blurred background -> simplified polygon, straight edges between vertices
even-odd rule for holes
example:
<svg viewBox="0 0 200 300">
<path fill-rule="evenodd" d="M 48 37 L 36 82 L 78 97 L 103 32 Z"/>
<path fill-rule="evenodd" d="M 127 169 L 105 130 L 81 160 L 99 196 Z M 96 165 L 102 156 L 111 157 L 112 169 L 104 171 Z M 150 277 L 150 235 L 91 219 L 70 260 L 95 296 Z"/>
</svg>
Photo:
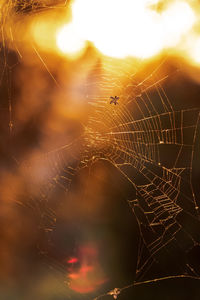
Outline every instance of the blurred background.
<svg viewBox="0 0 200 300">
<path fill-rule="evenodd" d="M 1 51 L 0 70 L 0 222 L 0 299 L 41 300 L 92 299 L 117 287 L 122 288 L 138 280 L 145 280 L 179 274 L 190 275 L 196 279 L 179 278 L 135 286 L 121 292 L 118 299 L 190 299 L 199 299 L 200 243 L 198 222 L 195 213 L 191 213 L 190 230 L 194 246 L 188 245 L 184 237 L 180 241 L 187 259 L 183 261 L 172 248 L 166 250 L 173 255 L 165 255 L 160 259 L 155 258 L 154 264 L 147 271 L 137 274 L 140 257 L 139 248 L 141 237 L 138 222 L 127 200 L 136 199 L 136 190 L 133 184 L 135 178 L 124 176 L 112 161 L 114 149 L 105 134 L 107 128 L 102 127 L 103 122 L 116 126 L 128 120 L 122 109 L 130 99 L 139 97 L 148 89 L 150 102 L 156 103 L 158 115 L 162 113 L 161 103 L 169 100 L 173 111 L 192 111 L 187 124 L 195 124 L 192 142 L 191 157 L 183 156 L 182 166 L 188 166 L 188 180 L 191 185 L 191 201 L 199 201 L 199 177 L 200 173 L 198 120 L 200 85 L 200 6 L 198 1 L 174 0 L 131 0 L 76 0 L 72 1 L 50 0 L 0 0 L 1 33 L 0 38 Z M 163 148 L 163 166 L 168 165 L 178 157 L 176 151 L 168 153 L 167 148 Z M 110 105 L 110 96 L 120 95 L 119 105 Z M 182 198 L 182 209 L 189 212 L 187 198 Z M 163 99 L 158 87 L 161 83 L 168 98 Z M 100 125 L 96 123 L 96 114 L 100 112 Z M 184 187 L 182 192 L 187 195 L 187 186 Z M 137 110 L 132 104 L 130 113 Z M 111 299 L 112 295 L 106 295 L 104 299 Z M 109 120 L 105 109 L 109 111 Z M 191 132 L 187 133 L 188 140 Z"/>
</svg>

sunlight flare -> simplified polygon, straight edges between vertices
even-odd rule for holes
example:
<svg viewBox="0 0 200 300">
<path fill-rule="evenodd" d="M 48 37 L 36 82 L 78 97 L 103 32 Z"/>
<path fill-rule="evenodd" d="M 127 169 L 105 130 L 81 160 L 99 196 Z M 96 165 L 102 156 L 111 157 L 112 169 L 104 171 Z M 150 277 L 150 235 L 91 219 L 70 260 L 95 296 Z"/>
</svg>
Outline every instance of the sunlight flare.
<svg viewBox="0 0 200 300">
<path fill-rule="evenodd" d="M 192 64 L 198 66 L 200 66 L 200 35 L 193 35 L 187 40 L 186 47 L 186 55 L 191 63 Z"/>
<path fill-rule="evenodd" d="M 83 50 L 85 46 L 85 42 L 78 34 L 76 30 L 73 25 L 74 24 L 68 24 L 70 25 L 66 25 L 58 32 L 57 37 L 57 45 L 62 52 L 67 54 L 70 55 L 78 55 Z"/>
<path fill-rule="evenodd" d="M 158 54 L 164 49 L 177 46 L 183 36 L 189 32 L 195 23 L 196 17 L 192 8 L 186 1 L 179 1 L 169 2 L 161 12 L 155 9 L 160 1 L 146 0 L 135 1 L 129 0 L 124 0 L 123 6 L 119 0 L 75 0 L 72 6 L 72 23 L 63 27 L 57 35 L 57 45 L 61 51 L 69 54 L 78 51 L 85 46 L 85 41 L 90 41 L 102 54 L 113 57 L 120 58 L 124 58 L 130 56 L 138 58 L 149 58 Z"/>
</svg>

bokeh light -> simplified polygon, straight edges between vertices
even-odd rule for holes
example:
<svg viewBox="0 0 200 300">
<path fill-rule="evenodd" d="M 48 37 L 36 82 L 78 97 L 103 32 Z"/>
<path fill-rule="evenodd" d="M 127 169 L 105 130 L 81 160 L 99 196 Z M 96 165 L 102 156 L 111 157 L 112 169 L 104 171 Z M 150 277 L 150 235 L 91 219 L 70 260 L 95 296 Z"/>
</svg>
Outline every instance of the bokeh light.
<svg viewBox="0 0 200 300">
<path fill-rule="evenodd" d="M 77 51 L 85 46 L 84 41 L 90 41 L 102 54 L 113 57 L 120 58 L 124 58 L 130 56 L 140 58 L 149 58 L 159 53 L 163 50 L 170 47 L 177 47 L 182 37 L 190 31 L 195 23 L 196 19 L 195 13 L 189 3 L 182 1 L 169 2 L 164 9 L 160 11 L 156 9 L 157 1 L 137 1 L 125 0 L 122 6 L 120 1 L 112 0 L 108 1 L 104 0 L 85 0 L 87 1 L 75 0 L 72 6 L 72 19 L 71 24 L 61 29 L 57 36 L 57 44 L 60 50 L 69 54 Z"/>
<path fill-rule="evenodd" d="M 83 51 L 83 50 L 85 46 L 85 41 L 79 36 L 74 27 L 73 24 L 68 24 L 70 25 L 65 25 L 59 32 L 57 36 L 57 44 L 59 48 L 62 52 L 67 54 L 70 55 L 77 54 Z"/>
</svg>

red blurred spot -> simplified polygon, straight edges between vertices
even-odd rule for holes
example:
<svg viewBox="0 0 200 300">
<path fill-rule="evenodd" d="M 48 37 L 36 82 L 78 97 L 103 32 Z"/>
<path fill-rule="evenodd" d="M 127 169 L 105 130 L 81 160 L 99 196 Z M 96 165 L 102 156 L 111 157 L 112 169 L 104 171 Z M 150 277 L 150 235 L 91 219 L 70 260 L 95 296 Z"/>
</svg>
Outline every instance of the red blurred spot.
<svg viewBox="0 0 200 300">
<path fill-rule="evenodd" d="M 74 257 L 75 258 L 70 258 L 67 262 L 67 263 L 72 264 L 79 262 L 78 261 L 78 259 Z"/>
<path fill-rule="evenodd" d="M 73 267 L 70 271 L 69 275 L 68 275 L 71 280 L 70 284 L 70 288 L 76 292 L 81 293 L 90 293 L 98 289 L 101 285 L 107 281 L 107 280 L 104 275 L 103 271 L 98 260 L 98 251 L 96 247 L 92 245 L 85 245 L 80 247 L 79 252 L 79 258 L 72 258 L 67 262 L 72 263 L 76 263 L 78 260 L 80 265 L 78 270 L 73 270 Z"/>
</svg>

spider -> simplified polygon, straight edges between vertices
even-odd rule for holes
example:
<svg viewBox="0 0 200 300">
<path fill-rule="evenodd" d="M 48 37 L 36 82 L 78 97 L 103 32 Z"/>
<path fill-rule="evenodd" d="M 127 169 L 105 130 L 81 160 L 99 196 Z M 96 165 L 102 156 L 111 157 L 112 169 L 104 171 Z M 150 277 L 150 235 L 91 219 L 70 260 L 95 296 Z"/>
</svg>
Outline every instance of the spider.
<svg viewBox="0 0 200 300">
<path fill-rule="evenodd" d="M 110 104 L 114 103 L 115 105 L 120 103 L 116 102 L 120 99 L 119 98 L 118 96 L 113 96 L 115 97 L 111 96 L 110 99 L 111 99 Z"/>
</svg>

